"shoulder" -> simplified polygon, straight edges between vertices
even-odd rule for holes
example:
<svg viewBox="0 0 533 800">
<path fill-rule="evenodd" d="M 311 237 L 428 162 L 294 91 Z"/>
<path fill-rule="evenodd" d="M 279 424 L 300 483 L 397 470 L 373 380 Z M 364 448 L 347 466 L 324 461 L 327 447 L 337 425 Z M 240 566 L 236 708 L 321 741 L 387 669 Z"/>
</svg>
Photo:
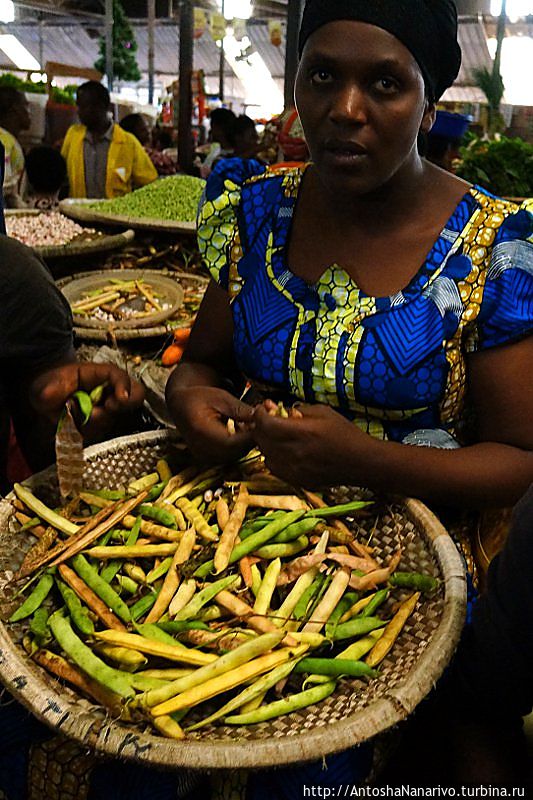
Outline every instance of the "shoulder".
<svg viewBox="0 0 533 800">
<path fill-rule="evenodd" d="M 533 199 L 527 199 L 521 203 L 496 196 L 479 186 L 472 186 L 470 193 L 479 209 L 483 212 L 480 217 L 479 223 L 494 230 L 498 240 L 502 237 L 530 239 L 533 235 Z"/>
<path fill-rule="evenodd" d="M 4 235 L 0 235 L 0 286 L 4 291 L 12 287 L 29 294 L 38 287 L 51 285 L 55 288 L 51 275 L 41 260 L 31 248 L 12 238 Z"/>
<path fill-rule="evenodd" d="M 10 150 L 16 143 L 15 137 L 8 131 L 0 126 L 0 140 L 4 146 L 6 152 Z"/>
<path fill-rule="evenodd" d="M 282 191 L 289 183 L 300 180 L 304 167 L 279 168 L 267 166 L 254 159 L 228 158 L 220 161 L 214 168 L 208 179 L 206 187 L 206 198 L 212 200 L 219 196 L 225 191 L 242 192 L 251 186 L 254 193 L 259 193 L 277 188 Z"/>
<path fill-rule="evenodd" d="M 86 127 L 83 125 L 77 123 L 70 126 L 65 134 L 65 138 L 63 143 L 63 147 L 68 146 L 73 139 L 83 139 L 85 135 L 86 131 Z"/>
</svg>

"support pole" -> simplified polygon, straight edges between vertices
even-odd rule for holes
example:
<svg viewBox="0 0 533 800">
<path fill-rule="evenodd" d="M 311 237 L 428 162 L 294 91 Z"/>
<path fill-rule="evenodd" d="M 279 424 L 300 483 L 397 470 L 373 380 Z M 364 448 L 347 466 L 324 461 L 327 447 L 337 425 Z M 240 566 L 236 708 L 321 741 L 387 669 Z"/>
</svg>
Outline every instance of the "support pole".
<svg viewBox="0 0 533 800">
<path fill-rule="evenodd" d="M 43 14 L 39 13 L 38 17 L 39 23 L 38 22 L 39 42 L 39 62 L 41 71 L 45 70 L 44 69 L 44 27 Z"/>
<path fill-rule="evenodd" d="M 288 0 L 287 17 L 286 42 L 286 54 L 284 84 L 284 100 L 285 108 L 291 108 L 294 104 L 294 87 L 298 65 L 298 35 L 301 18 L 303 10 L 303 4 L 302 0 Z"/>
<path fill-rule="evenodd" d="M 113 29 L 114 23 L 113 0 L 105 0 L 105 33 L 106 55 L 106 71 L 108 90 L 113 92 L 113 84 L 114 80 L 113 69 Z"/>
<path fill-rule="evenodd" d="M 225 60 L 224 39 L 223 37 L 220 44 L 219 59 L 219 98 L 222 104 L 224 100 L 225 84 L 224 86 Z M 221 13 L 223 17 L 225 13 L 225 0 L 222 0 L 221 7 Z"/>
<path fill-rule="evenodd" d="M 193 5 L 192 0 L 182 0 L 180 7 L 180 24 L 179 28 L 180 36 L 179 59 L 179 103 L 178 126 L 178 158 L 181 168 L 188 173 L 192 173 L 193 161 L 193 145 L 191 125 L 192 111 L 192 86 L 191 88 L 193 65 Z"/>
<path fill-rule="evenodd" d="M 147 17 L 148 15 L 148 100 L 149 104 L 153 104 L 154 94 L 154 48 L 155 19 L 156 13 L 155 0 L 148 0 Z"/>
</svg>

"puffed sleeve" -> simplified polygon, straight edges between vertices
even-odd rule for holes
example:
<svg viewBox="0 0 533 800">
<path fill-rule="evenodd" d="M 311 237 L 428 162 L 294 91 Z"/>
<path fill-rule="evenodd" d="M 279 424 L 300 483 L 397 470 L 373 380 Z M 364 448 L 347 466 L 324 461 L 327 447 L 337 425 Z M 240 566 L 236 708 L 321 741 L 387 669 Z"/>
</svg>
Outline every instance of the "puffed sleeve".
<svg viewBox="0 0 533 800">
<path fill-rule="evenodd" d="M 476 334 L 471 341 L 468 349 L 473 352 L 513 342 L 533 332 L 533 216 L 526 203 L 520 209 L 506 217 L 497 233 L 487 271 L 481 308 L 476 327 Z"/>
<path fill-rule="evenodd" d="M 231 293 L 231 264 L 235 265 L 242 253 L 237 220 L 237 211 L 241 198 L 241 188 L 244 182 L 250 178 L 263 173 L 266 168 L 261 163 L 252 159 L 229 158 L 222 160 L 215 166 L 208 179 L 205 191 L 199 207 L 197 236 L 199 249 L 203 260 L 213 279 L 223 288 Z"/>
</svg>

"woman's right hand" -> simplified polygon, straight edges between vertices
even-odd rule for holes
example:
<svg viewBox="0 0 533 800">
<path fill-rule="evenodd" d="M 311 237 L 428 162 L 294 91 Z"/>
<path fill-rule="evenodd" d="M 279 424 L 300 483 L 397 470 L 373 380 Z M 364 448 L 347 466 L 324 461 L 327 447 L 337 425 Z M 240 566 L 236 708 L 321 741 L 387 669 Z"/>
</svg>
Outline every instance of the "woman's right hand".
<svg viewBox="0 0 533 800">
<path fill-rule="evenodd" d="M 225 390 L 217 387 L 197 385 L 182 388 L 172 393 L 172 397 L 168 399 L 169 409 L 179 431 L 185 440 L 196 460 L 205 463 L 224 463 L 237 460 L 254 447 L 253 439 L 248 431 L 238 430 L 233 434 L 228 431 L 227 423 L 228 419 L 246 421 L 253 419 L 253 408 L 242 402 Z"/>
</svg>

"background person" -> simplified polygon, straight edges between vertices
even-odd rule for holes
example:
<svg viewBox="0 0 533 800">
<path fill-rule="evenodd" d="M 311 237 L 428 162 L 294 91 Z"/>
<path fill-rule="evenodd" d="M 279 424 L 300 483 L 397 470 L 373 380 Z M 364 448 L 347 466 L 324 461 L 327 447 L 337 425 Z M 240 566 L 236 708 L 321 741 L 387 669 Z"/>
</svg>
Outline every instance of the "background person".
<svg viewBox="0 0 533 800">
<path fill-rule="evenodd" d="M 199 166 L 200 175 L 204 178 L 208 177 L 215 163 L 219 160 L 233 155 L 233 133 L 237 117 L 231 109 L 223 108 L 216 108 L 211 111 L 209 117 L 210 128 L 209 133 L 209 139 L 211 146 L 205 159 Z"/>
<path fill-rule="evenodd" d="M 215 166 L 199 216 L 198 242 L 212 277 L 182 360 L 167 383 L 167 401 L 177 426 L 198 460 L 208 463 L 233 461 L 255 444 L 263 451 L 267 467 L 290 484 L 308 486 L 354 485 L 421 498 L 448 513 L 514 504 L 533 480 L 533 386 L 529 378 L 533 347 L 532 214 L 512 203 L 504 202 L 419 157 L 417 137 L 432 128 L 437 100 L 456 78 L 460 64 L 456 10 L 452 0 L 368 3 L 364 0 L 307 0 L 300 35 L 300 61 L 295 90 L 296 103 L 312 162 L 286 171 L 267 170 L 260 176 L 255 163 L 230 159 Z M 269 772 L 252 787 L 252 797 L 300 797 L 302 783 L 310 783 L 307 768 Z M 238 399 L 247 379 L 262 387 L 264 396 L 302 401 L 299 415 L 284 419 L 268 415 L 269 403 L 252 408 Z M 330 759 L 320 782 L 336 785 L 359 770 L 357 752 Z M 248 427 L 231 437 L 225 428 L 229 417 Z M 473 571 L 469 537 L 457 540 Z"/>
<path fill-rule="evenodd" d="M 0 492 L 7 490 L 6 457 L 10 417 L 13 421 L 18 441 L 28 465 L 35 471 L 53 462 L 55 425 L 66 400 L 79 388 L 90 390 L 101 383 L 109 382 L 112 389 L 103 407 L 96 407 L 86 433 L 89 439 L 104 438 L 114 424 L 112 416 L 116 411 L 127 411 L 140 405 L 143 398 L 142 388 L 120 369 L 107 364 L 77 363 L 73 346 L 72 319 L 69 304 L 56 287 L 48 270 L 32 249 L 6 236 L 0 235 L 0 293 L 3 309 L 0 319 Z"/>
<path fill-rule="evenodd" d="M 236 118 L 233 128 L 231 138 L 233 146 L 233 156 L 241 158 L 257 158 L 259 147 L 259 137 L 254 120 L 244 114 Z"/>
<path fill-rule="evenodd" d="M 22 199 L 24 167 L 24 154 L 18 139 L 21 132 L 28 130 L 31 124 L 29 109 L 29 104 L 24 93 L 11 87 L 0 86 L 0 140 L 3 145 L 5 153 L 4 200 L 7 208 L 23 208 L 25 204 Z"/>
<path fill-rule="evenodd" d="M 151 146 L 152 135 L 148 125 L 144 117 L 140 114 L 133 113 L 124 117 L 119 124 L 121 128 L 136 137 L 143 147 L 160 176 L 175 175 L 178 170 L 175 162 L 170 156 Z"/>
<path fill-rule="evenodd" d="M 26 172 L 28 183 L 28 192 L 26 196 L 26 204 L 31 208 L 43 210 L 52 210 L 58 208 L 60 190 L 65 187 L 67 176 L 67 169 L 65 160 L 59 151 L 52 147 L 42 145 L 31 149 L 26 156 Z"/>
<path fill-rule="evenodd" d="M 81 85 L 77 91 L 77 104 L 80 123 L 71 126 L 67 132 L 61 152 L 66 161 L 69 181 L 69 196 L 83 198 L 112 198 L 122 196 L 157 179 L 157 172 L 150 159 L 137 139 L 110 119 L 110 96 L 108 90 L 98 82 L 90 81 Z"/>
</svg>

